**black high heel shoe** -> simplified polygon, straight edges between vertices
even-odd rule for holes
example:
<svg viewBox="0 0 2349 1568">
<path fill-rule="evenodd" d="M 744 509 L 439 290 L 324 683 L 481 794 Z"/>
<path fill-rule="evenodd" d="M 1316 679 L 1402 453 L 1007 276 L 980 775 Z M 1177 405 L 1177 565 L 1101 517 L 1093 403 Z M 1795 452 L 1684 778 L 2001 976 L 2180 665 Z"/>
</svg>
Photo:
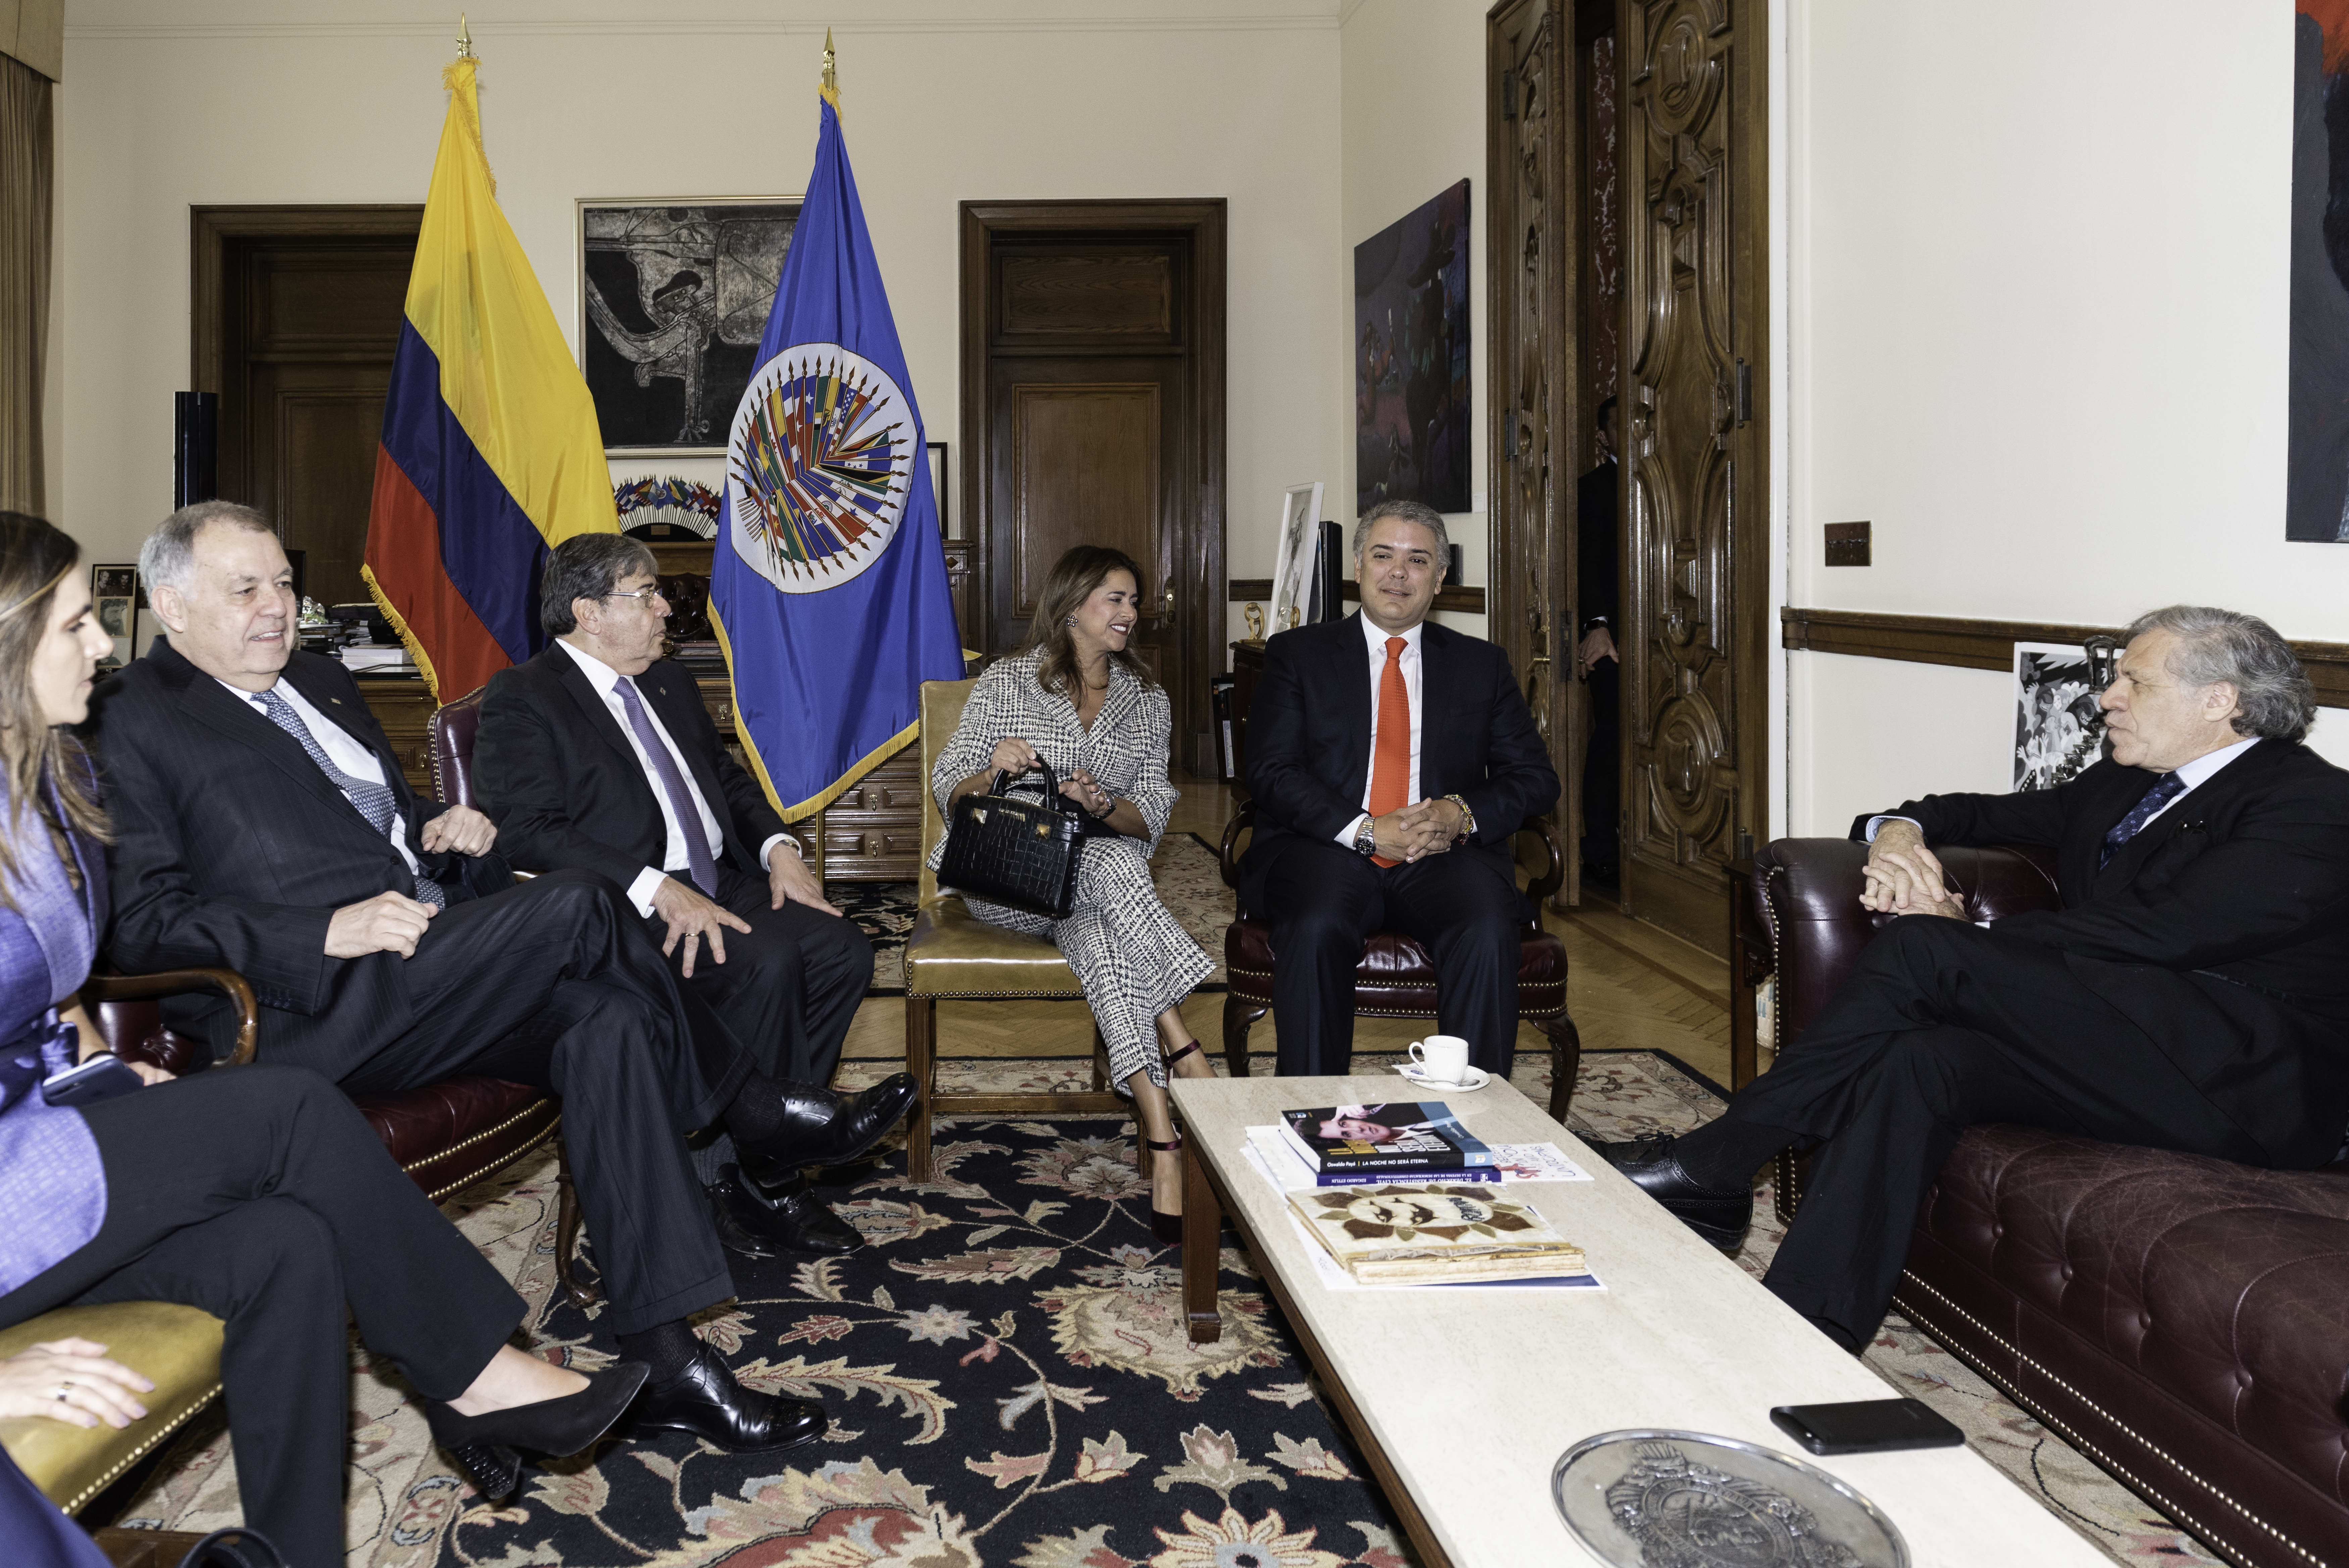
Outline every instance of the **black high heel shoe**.
<svg viewBox="0 0 2349 1568">
<path fill-rule="evenodd" d="M 1151 1227 L 1154 1238 L 1163 1243 L 1179 1245 L 1184 1236 L 1183 1217 L 1180 1213 L 1169 1214 L 1156 1209 L 1154 1205 L 1150 1209 Z M 1143 1143 L 1157 1154 L 1177 1154 L 1184 1147 L 1184 1140 L 1179 1131 L 1174 1140 L 1163 1142 L 1143 1138 Z"/>
<path fill-rule="evenodd" d="M 650 1368 L 641 1362 L 619 1362 L 590 1379 L 587 1387 L 570 1395 L 469 1417 L 439 1401 L 424 1401 L 425 1415 L 436 1443 L 456 1460 L 486 1500 L 501 1502 L 517 1489 L 523 1466 L 517 1448 L 556 1458 L 574 1454 L 589 1447 L 616 1423 L 647 1381 Z"/>
</svg>

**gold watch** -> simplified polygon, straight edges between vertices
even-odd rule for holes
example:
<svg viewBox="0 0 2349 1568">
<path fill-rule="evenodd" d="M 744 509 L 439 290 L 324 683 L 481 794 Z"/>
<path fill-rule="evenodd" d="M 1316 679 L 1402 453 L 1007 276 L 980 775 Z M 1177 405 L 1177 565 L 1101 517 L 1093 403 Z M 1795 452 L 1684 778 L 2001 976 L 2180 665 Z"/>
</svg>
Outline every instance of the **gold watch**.
<svg viewBox="0 0 2349 1568">
<path fill-rule="evenodd" d="M 1458 806 L 1462 814 L 1460 830 L 1452 841 L 1451 848 L 1456 850 L 1464 846 L 1475 833 L 1476 827 L 1473 810 L 1462 796 L 1455 793 L 1447 795 L 1444 798 Z"/>
</svg>

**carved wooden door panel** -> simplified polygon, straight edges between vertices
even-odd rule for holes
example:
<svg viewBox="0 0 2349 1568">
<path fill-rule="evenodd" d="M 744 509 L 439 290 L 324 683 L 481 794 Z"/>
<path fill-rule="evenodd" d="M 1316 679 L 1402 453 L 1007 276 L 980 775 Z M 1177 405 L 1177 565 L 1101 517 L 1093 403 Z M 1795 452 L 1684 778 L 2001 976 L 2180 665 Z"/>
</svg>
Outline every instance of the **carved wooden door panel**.
<svg viewBox="0 0 2349 1568">
<path fill-rule="evenodd" d="M 1580 139 L 1573 85 L 1566 73 L 1568 35 L 1566 0 L 1508 0 L 1488 17 L 1490 212 L 1487 252 L 1492 301 L 1491 420 L 1494 528 L 1496 553 L 1488 634 L 1509 653 L 1564 788 L 1553 815 L 1568 858 L 1560 903 L 1578 902 L 1580 868 L 1572 850 L 1580 810 L 1582 692 L 1572 677 L 1575 433 L 1587 423 L 1572 373 L 1579 314 L 1573 253 L 1574 178 Z"/>
<path fill-rule="evenodd" d="M 1622 395 L 1628 511 L 1623 696 L 1629 728 L 1623 874 L 1626 910 L 1715 952 L 1727 952 L 1727 863 L 1765 836 L 1766 767 L 1767 447 L 1760 399 L 1765 382 L 1764 108 L 1766 17 L 1759 0 L 1632 0 L 1620 10 L 1626 83 L 1623 121 L 1627 318 Z"/>
</svg>

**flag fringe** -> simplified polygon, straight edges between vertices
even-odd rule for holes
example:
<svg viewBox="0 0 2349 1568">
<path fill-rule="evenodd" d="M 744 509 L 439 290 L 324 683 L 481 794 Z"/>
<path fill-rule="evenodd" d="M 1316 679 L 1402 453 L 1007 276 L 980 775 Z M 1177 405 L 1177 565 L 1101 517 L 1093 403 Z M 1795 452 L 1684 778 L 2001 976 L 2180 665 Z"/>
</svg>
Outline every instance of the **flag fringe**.
<svg viewBox="0 0 2349 1568">
<path fill-rule="evenodd" d="M 422 644 L 392 604 L 388 595 L 378 583 L 370 565 L 362 564 L 362 578 L 371 596 L 406 647 L 433 697 L 436 707 L 440 706 L 440 681 L 432 663 Z"/>
</svg>

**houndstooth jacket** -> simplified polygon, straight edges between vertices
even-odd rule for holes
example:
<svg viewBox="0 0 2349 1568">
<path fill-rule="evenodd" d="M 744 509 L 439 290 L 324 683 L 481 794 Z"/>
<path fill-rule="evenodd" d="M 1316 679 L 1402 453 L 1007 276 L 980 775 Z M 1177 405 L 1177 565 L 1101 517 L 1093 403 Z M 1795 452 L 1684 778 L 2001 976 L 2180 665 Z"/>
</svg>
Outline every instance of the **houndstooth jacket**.
<svg viewBox="0 0 2349 1568">
<path fill-rule="evenodd" d="M 1009 736 L 1026 739 L 1063 779 L 1077 766 L 1088 769 L 1105 789 L 1134 804 L 1149 828 L 1144 855 L 1154 853 L 1180 792 L 1167 779 L 1172 707 L 1165 693 L 1112 662 L 1108 693 L 1090 731 L 1082 726 L 1067 696 L 1042 689 L 1036 677 L 1044 654 L 1036 649 L 999 662 L 978 677 L 955 734 L 935 764 L 929 785 L 944 818 L 952 820 L 949 797 L 957 784 L 988 766 L 996 743 Z M 934 871 L 944 858 L 943 838 L 927 861 Z"/>
</svg>

